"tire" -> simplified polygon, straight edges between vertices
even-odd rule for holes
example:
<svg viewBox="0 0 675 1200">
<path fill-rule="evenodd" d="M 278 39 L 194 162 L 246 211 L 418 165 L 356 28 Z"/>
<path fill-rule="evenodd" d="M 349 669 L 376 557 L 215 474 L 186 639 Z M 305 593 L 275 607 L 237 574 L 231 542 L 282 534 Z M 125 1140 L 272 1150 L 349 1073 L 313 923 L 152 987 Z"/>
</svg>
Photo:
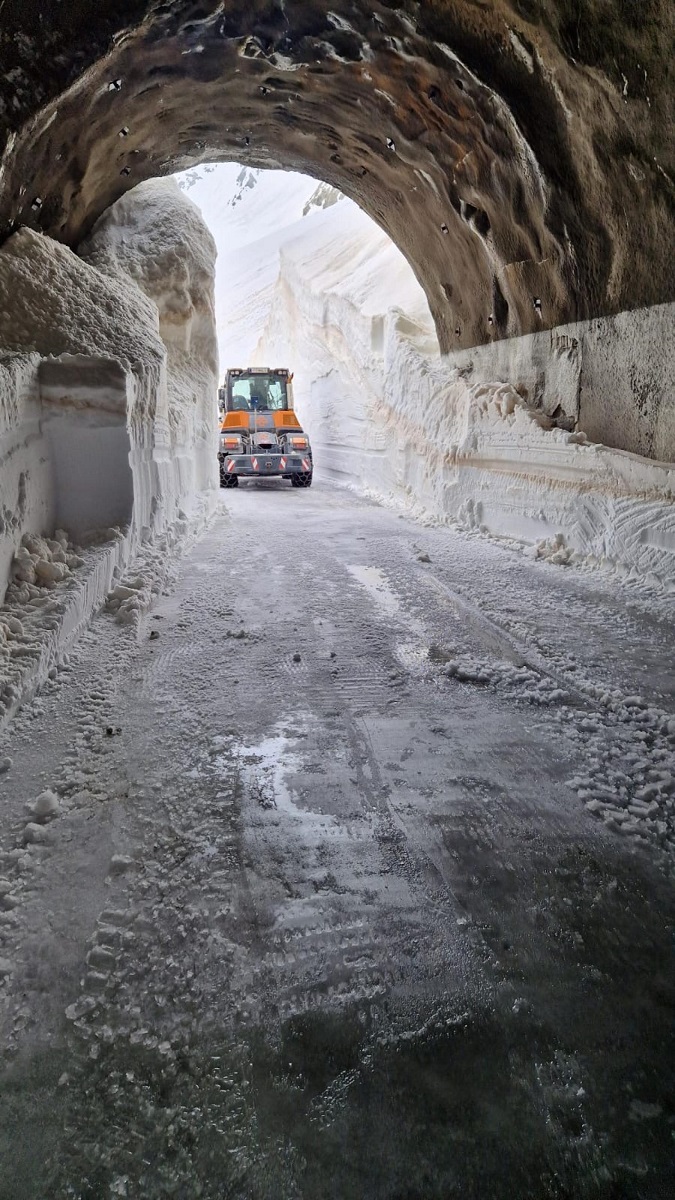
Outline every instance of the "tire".
<svg viewBox="0 0 675 1200">
<path fill-rule="evenodd" d="M 313 474 L 310 470 L 309 472 L 300 472 L 291 476 L 291 482 L 293 487 L 298 488 L 307 488 L 311 487 Z"/>
<path fill-rule="evenodd" d="M 239 477 L 235 474 L 220 473 L 220 486 L 224 488 L 233 488 L 239 486 Z"/>
</svg>

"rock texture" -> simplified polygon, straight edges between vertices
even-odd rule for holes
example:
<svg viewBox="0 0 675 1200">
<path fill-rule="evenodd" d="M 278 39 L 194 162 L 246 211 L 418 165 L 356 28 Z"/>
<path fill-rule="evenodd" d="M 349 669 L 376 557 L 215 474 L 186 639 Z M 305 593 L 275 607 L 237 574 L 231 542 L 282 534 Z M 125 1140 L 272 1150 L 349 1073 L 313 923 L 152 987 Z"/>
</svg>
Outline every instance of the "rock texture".
<svg viewBox="0 0 675 1200">
<path fill-rule="evenodd" d="M 673 176 L 671 50 L 675 16 L 671 0 L 431 0 L 403 2 L 238 0 L 93 1 L 47 7 L 34 0 L 4 0 L 0 38 L 0 120 L 7 144 L 0 162 L 0 231 L 6 235 L 22 223 L 76 246 L 108 205 L 135 183 L 207 160 L 235 160 L 261 167 L 282 166 L 313 174 L 354 198 L 387 232 L 407 257 L 426 292 L 443 351 L 672 300 Z"/>
</svg>

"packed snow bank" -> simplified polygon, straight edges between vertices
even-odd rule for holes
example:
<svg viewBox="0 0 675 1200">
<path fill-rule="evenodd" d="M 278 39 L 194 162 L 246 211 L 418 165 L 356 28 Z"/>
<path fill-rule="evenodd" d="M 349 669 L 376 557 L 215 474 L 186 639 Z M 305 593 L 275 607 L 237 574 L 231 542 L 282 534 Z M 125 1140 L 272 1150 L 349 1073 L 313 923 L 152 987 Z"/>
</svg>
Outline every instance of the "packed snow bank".
<svg viewBox="0 0 675 1200">
<path fill-rule="evenodd" d="M 254 349 L 271 304 L 276 297 L 275 288 L 279 273 L 280 251 L 290 231 L 310 237 L 313 224 L 311 218 L 324 210 L 343 206 L 350 209 L 354 219 L 366 229 L 372 224 L 359 209 L 334 189 L 311 178 L 286 171 L 249 169 L 234 163 L 201 166 L 175 176 L 178 184 L 198 205 L 216 241 L 218 257 L 215 292 L 218 341 L 221 367 L 246 365 Z M 420 286 L 417 290 L 422 309 L 429 314 L 425 296 Z M 351 251 L 359 253 L 358 236 L 351 241 Z M 398 255 L 407 277 L 410 273 L 403 256 Z"/>
<path fill-rule="evenodd" d="M 196 503 L 189 521 L 185 516 L 139 547 L 133 538 L 133 527 L 102 530 L 85 548 L 71 545 L 64 531 L 57 530 L 53 539 L 26 534 L 13 562 L 12 577 L 0 610 L 0 732 L 17 710 L 33 697 L 47 678 L 53 678 L 68 661 L 68 653 L 105 597 L 105 609 L 114 615 L 117 623 L 137 625 L 158 594 L 173 583 L 180 559 L 203 530 L 213 511 L 206 492 Z"/>
<path fill-rule="evenodd" d="M 675 398 L 673 391 L 675 356 L 675 304 L 665 304 L 605 318 L 575 323 L 451 354 L 445 360 L 472 382 L 510 382 L 533 407 L 539 407 L 565 428 L 583 430 L 590 440 L 662 461 L 675 457 Z"/>
<path fill-rule="evenodd" d="M 163 386 L 165 350 L 159 336 L 157 316 L 149 300 L 136 289 L 111 280 L 83 262 L 69 249 L 26 229 L 12 236 L 0 251 L 0 496 L 4 518 L 0 532 L 0 599 L 8 581 L 12 557 L 24 534 L 51 534 L 60 524 L 79 537 L 91 529 L 133 522 L 134 493 L 129 463 L 131 446 L 128 410 L 159 395 Z"/>
<path fill-rule="evenodd" d="M 666 322 L 666 311 L 628 314 L 440 358 L 425 297 L 406 261 L 377 226 L 347 200 L 324 211 L 315 210 L 227 257 L 227 351 L 230 362 L 283 363 L 294 369 L 296 405 L 313 442 L 317 470 L 423 515 L 522 542 L 556 563 L 601 562 L 671 588 L 675 577 L 675 466 L 593 443 L 579 428 L 583 418 L 609 405 L 611 345 L 624 347 L 615 362 L 616 390 L 625 389 L 630 360 L 652 354 L 642 333 Z M 664 405 L 653 415 L 651 449 L 672 447 L 672 411 Z M 217 240 L 225 242 L 228 224 L 209 211 Z M 242 196 L 238 220 L 244 220 L 246 196 Z M 595 370 L 595 391 L 584 382 Z M 209 193 L 203 201 L 207 212 L 214 201 Z M 202 203 L 199 182 L 191 192 Z"/>
<path fill-rule="evenodd" d="M 432 364 L 401 332 L 397 318 L 390 318 L 385 349 L 385 403 L 373 413 L 385 439 L 385 459 L 378 458 L 367 485 L 424 513 L 453 520 L 463 526 L 531 545 L 535 554 L 561 564 L 584 561 L 603 564 L 670 589 L 675 588 L 675 467 L 589 442 L 584 434 L 555 428 L 541 409 L 531 409 L 511 384 L 468 384 L 458 371 L 450 374 L 444 360 Z M 409 398 L 413 386 L 423 403 L 412 414 Z"/>
<path fill-rule="evenodd" d="M 129 534 L 118 530 L 107 531 L 108 537 L 98 545 L 83 549 L 72 545 L 64 531 L 57 529 L 52 539 L 25 534 L 16 555 L 4 603 L 0 605 L 0 729 L 21 705 L 32 697 L 48 676 L 53 677 L 67 657 L 67 650 L 86 625 L 92 612 L 109 589 L 129 552 Z"/>
<path fill-rule="evenodd" d="M 45 460 L 45 440 L 40 427 L 41 406 L 37 373 L 40 359 L 38 354 L 3 353 L 0 357 L 0 599 L 8 581 L 13 556 L 26 530 L 45 531 L 54 529 L 53 490 L 48 464 Z"/>
<path fill-rule="evenodd" d="M 16 697 L 29 692 L 123 572 L 140 547 L 160 546 L 166 553 L 212 510 L 217 496 L 216 421 L 217 354 L 213 305 L 216 248 L 195 206 L 170 182 L 148 184 L 129 195 L 100 220 L 84 250 L 90 262 L 59 244 L 24 228 L 0 249 L 0 602 L 12 578 L 1 613 L 23 625 L 22 604 L 31 607 L 29 640 L 11 648 L 0 662 L 0 688 L 9 687 L 4 712 L 16 706 Z M 108 544 L 61 578 L 21 580 L 17 573 L 36 536 L 51 540 L 57 527 L 76 540 L 91 544 L 103 530 Z M 46 608 L 40 595 L 15 595 L 17 580 L 33 587 L 56 586 Z M 39 635 L 39 612 L 48 617 Z"/>
<path fill-rule="evenodd" d="M 159 333 L 166 349 L 166 410 L 161 414 L 169 427 L 161 430 L 164 451 L 176 478 L 162 481 L 165 501 L 171 492 L 181 495 L 217 486 L 216 453 L 216 406 L 218 366 L 214 297 L 216 246 L 198 208 L 172 180 L 152 180 L 139 186 L 116 202 L 99 220 L 87 241 L 78 249 L 81 256 L 112 278 L 122 281 L 130 277 L 140 290 L 155 303 L 159 318 Z M 156 448 L 160 447 L 160 429 L 156 413 L 154 431 Z"/>
</svg>

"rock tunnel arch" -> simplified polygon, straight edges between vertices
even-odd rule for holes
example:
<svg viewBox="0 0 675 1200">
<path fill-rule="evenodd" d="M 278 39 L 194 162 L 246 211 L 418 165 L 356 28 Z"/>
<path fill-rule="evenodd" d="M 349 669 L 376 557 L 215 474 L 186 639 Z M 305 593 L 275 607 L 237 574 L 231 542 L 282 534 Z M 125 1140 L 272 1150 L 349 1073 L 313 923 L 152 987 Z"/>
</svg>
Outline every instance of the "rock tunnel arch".
<svg viewBox="0 0 675 1200">
<path fill-rule="evenodd" d="M 255 167 L 284 166 L 325 180 L 352 198 L 381 225 L 408 259 L 425 290 L 444 352 L 672 299 L 673 189 L 668 158 L 672 97 L 668 90 L 667 34 L 675 19 L 667 0 L 607 0 L 583 7 L 566 0 L 442 3 L 283 2 L 278 1 L 78 3 L 47 14 L 39 4 L 10 0 L 3 6 L 0 49 L 5 147 L 0 164 L 0 235 L 25 224 L 76 247 L 103 211 L 128 188 L 151 176 L 171 173 L 201 161 L 236 160 Z"/>
</svg>

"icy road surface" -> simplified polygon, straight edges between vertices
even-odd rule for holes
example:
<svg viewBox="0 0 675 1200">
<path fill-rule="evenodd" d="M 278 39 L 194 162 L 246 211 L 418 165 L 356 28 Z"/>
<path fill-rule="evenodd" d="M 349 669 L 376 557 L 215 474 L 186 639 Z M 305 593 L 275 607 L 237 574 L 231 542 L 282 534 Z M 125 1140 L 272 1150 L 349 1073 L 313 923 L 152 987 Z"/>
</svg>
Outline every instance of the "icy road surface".
<svg viewBox="0 0 675 1200">
<path fill-rule="evenodd" d="M 0 1086 L 0 1194 L 4 1200 L 113 1197 L 257 1200 L 503 1200 L 659 1198 L 673 1195 L 673 1015 L 673 894 L 675 699 L 673 618 L 665 603 L 596 575 L 541 563 L 477 537 L 420 525 L 327 486 L 305 493 L 273 484 L 228 493 L 216 523 L 182 564 L 178 583 L 134 632 L 100 616 L 69 665 L 15 722 L 0 748 L 2 807 L 0 946 L 3 1052 Z"/>
</svg>

